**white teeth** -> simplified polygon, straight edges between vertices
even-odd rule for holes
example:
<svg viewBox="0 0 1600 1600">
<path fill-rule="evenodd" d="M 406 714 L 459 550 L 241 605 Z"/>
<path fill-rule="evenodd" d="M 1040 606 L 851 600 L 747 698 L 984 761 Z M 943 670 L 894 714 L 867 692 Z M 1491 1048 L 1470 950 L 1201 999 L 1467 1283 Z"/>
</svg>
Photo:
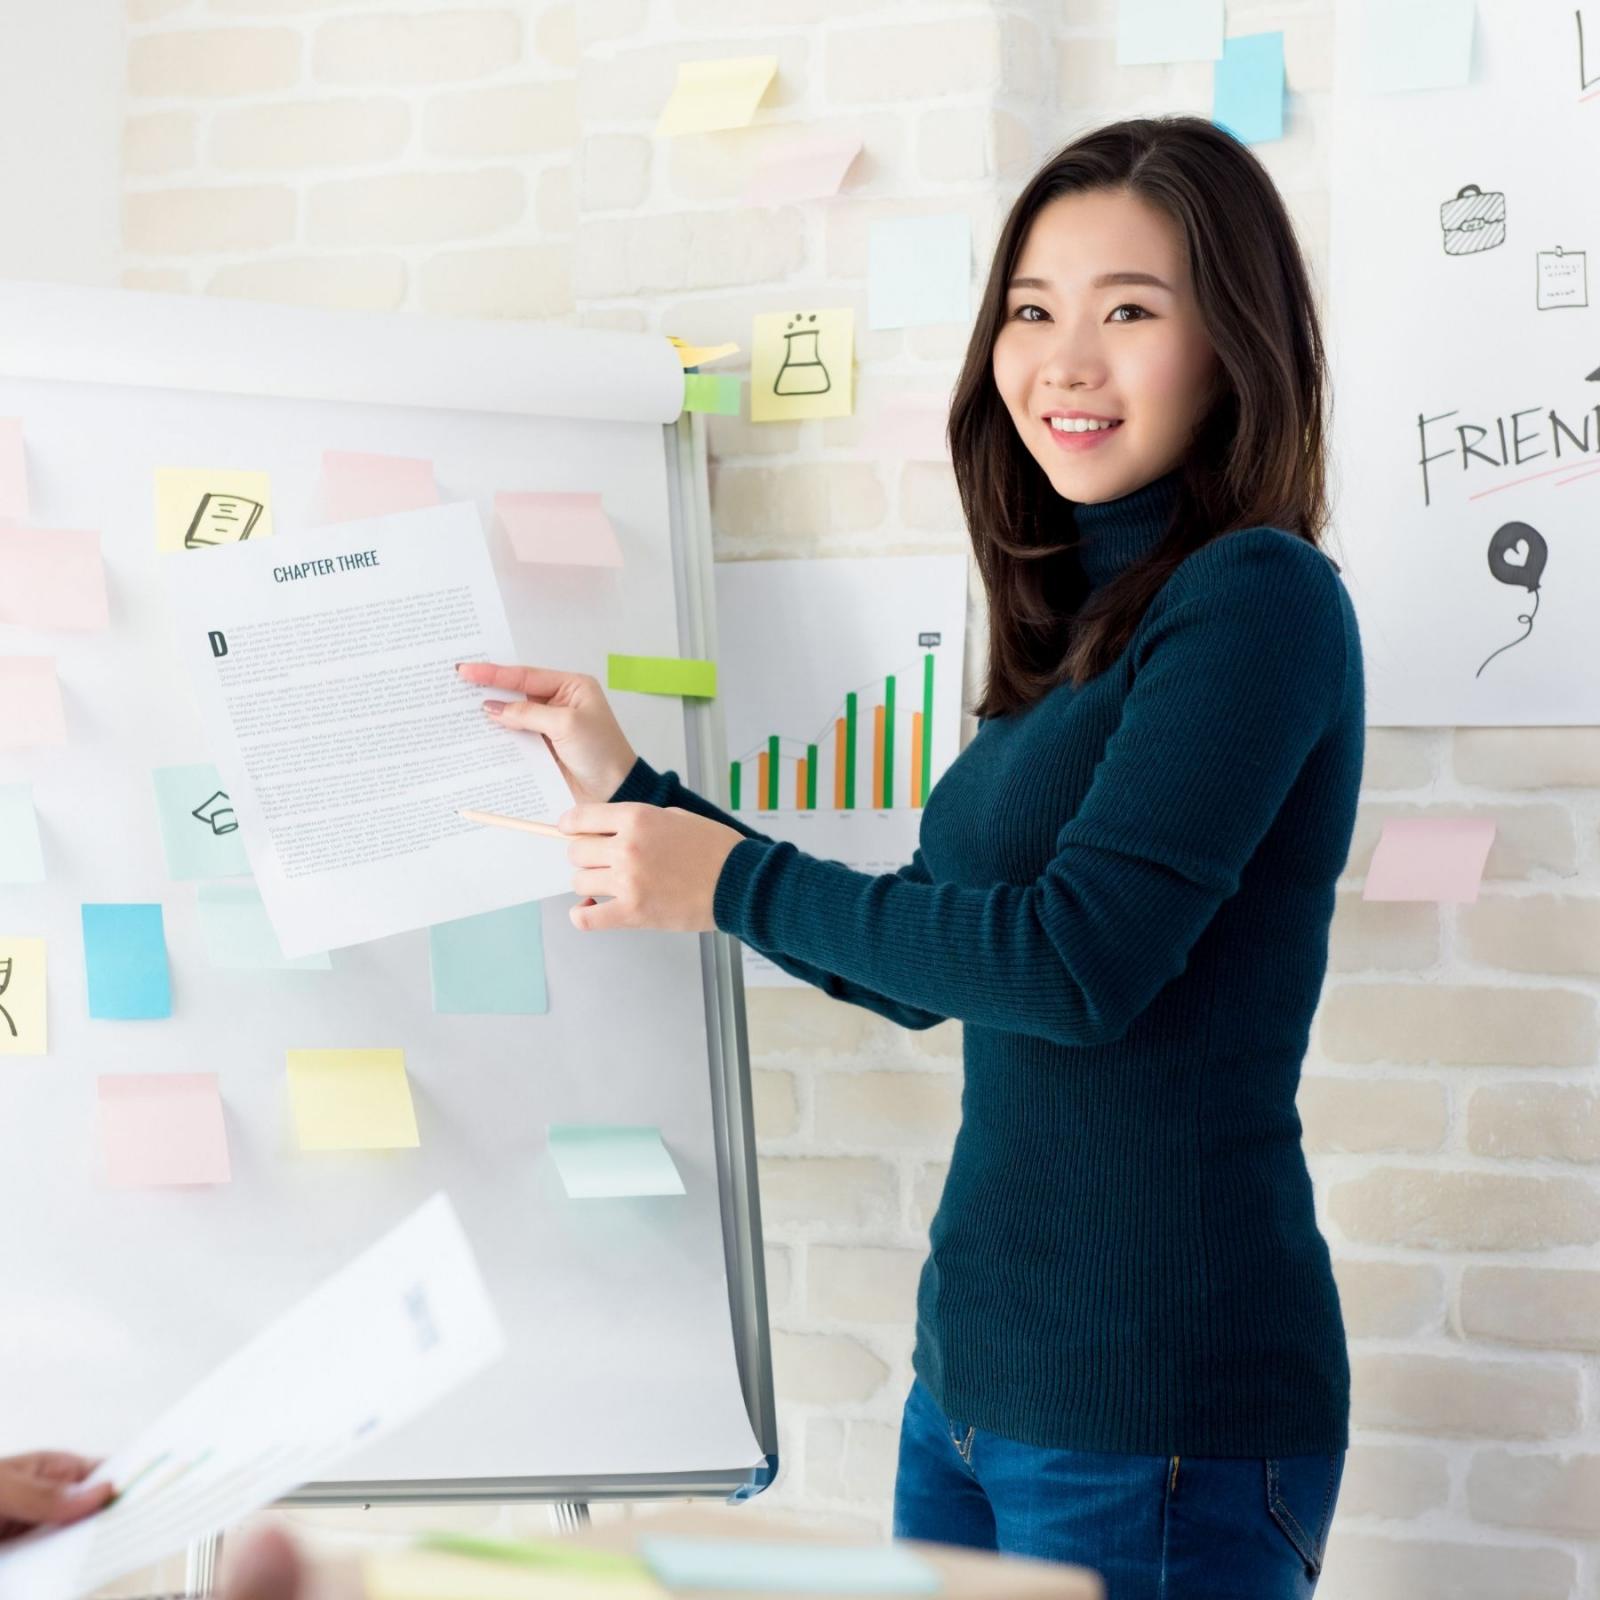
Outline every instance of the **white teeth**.
<svg viewBox="0 0 1600 1600">
<path fill-rule="evenodd" d="M 1086 419 L 1067 419 L 1055 417 L 1049 419 L 1050 426 L 1057 431 L 1075 432 L 1102 431 L 1117 425 L 1120 419 L 1105 421 Z"/>
</svg>

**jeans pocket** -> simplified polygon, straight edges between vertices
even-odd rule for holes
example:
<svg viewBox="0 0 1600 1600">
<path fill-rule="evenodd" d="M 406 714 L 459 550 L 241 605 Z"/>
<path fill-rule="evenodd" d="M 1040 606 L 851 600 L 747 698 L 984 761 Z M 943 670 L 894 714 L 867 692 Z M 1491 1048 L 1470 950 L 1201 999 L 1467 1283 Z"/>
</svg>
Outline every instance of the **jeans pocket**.
<svg viewBox="0 0 1600 1600">
<path fill-rule="evenodd" d="M 1319 1576 L 1343 1467 L 1343 1452 L 1331 1455 L 1312 1455 L 1265 1459 L 1267 1506 L 1270 1516 L 1301 1557 L 1309 1576 Z"/>
</svg>

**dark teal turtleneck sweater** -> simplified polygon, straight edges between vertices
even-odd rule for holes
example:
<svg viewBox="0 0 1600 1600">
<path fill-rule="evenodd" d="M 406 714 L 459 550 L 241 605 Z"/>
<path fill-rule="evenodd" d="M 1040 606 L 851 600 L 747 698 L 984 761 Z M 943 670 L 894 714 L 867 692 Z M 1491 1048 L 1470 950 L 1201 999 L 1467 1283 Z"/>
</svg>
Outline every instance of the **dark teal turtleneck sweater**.
<svg viewBox="0 0 1600 1600">
<path fill-rule="evenodd" d="M 1121 659 L 1080 688 L 1061 685 L 1022 713 L 987 720 L 928 796 L 915 859 L 896 875 L 870 876 L 764 838 L 640 761 L 613 798 L 686 806 L 744 831 L 715 886 L 715 923 L 826 992 L 916 1028 L 954 1017 L 965 1023 L 962 1119 L 919 1290 L 915 1367 L 947 1415 L 1021 1442 L 1110 1453 L 1251 1456 L 1333 1452 L 1347 1445 L 1348 1366 L 1329 1254 L 1317 1227 L 1294 1096 L 1324 973 L 1334 890 L 1352 832 L 1364 744 L 1362 655 L 1353 610 L 1333 563 L 1300 537 L 1265 527 L 1225 533 L 1185 560 L 1153 601 Z M 1098 586 L 1162 537 L 1176 487 L 1171 474 L 1113 502 L 1074 507 L 1085 575 Z"/>
</svg>

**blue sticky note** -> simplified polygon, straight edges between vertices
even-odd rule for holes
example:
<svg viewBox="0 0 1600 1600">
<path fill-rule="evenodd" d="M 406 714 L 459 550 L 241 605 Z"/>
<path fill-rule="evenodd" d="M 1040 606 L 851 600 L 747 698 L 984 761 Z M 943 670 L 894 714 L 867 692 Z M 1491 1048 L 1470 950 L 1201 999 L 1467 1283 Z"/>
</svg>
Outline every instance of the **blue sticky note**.
<svg viewBox="0 0 1600 1600">
<path fill-rule="evenodd" d="M 1118 65 L 1136 65 L 1222 58 L 1223 53 L 1224 0 L 1119 0 L 1115 58 Z"/>
<path fill-rule="evenodd" d="M 332 964 L 327 951 L 290 958 L 284 956 L 260 896 L 253 883 L 201 883 L 197 890 L 199 918 L 210 965 L 220 969 L 331 970 Z"/>
<path fill-rule="evenodd" d="M 44 882 L 45 868 L 31 786 L 25 783 L 0 785 L 0 883 L 16 884 Z"/>
<path fill-rule="evenodd" d="M 885 219 L 872 223 L 869 235 L 868 325 L 875 330 L 945 323 L 965 324 L 970 319 L 971 239 L 970 218 L 963 213 Z"/>
<path fill-rule="evenodd" d="M 206 763 L 153 769 L 159 821 L 170 875 L 175 881 L 248 875 L 251 869 L 239 835 L 237 818 L 215 767 Z"/>
<path fill-rule="evenodd" d="M 1367 93 L 1388 93 L 1461 86 L 1469 82 L 1475 22 L 1475 0 L 1367 0 L 1361 26 L 1362 84 Z"/>
<path fill-rule="evenodd" d="M 1282 31 L 1226 39 L 1223 56 L 1214 69 L 1213 122 L 1231 132 L 1239 141 L 1250 144 L 1282 138 L 1285 85 Z"/>
<path fill-rule="evenodd" d="M 601 1125 L 569 1126 L 551 1125 L 548 1133 L 550 1150 L 569 1198 L 586 1199 L 685 1194 L 682 1179 L 655 1127 Z"/>
<path fill-rule="evenodd" d="M 715 1540 L 648 1534 L 639 1540 L 639 1553 L 658 1581 L 671 1590 L 720 1589 L 766 1594 L 789 1592 L 861 1595 L 923 1595 L 937 1593 L 943 1585 L 939 1573 L 926 1560 L 898 1544 L 853 1547 L 732 1538 Z"/>
<path fill-rule="evenodd" d="M 81 908 L 90 1017 L 105 1019 L 128 1020 L 163 1018 L 171 1014 L 170 984 L 160 904 L 84 903 Z"/>
<path fill-rule="evenodd" d="M 541 906 L 536 901 L 432 926 L 429 931 L 434 1011 L 443 1014 L 544 1014 L 548 1008 L 542 941 Z"/>
</svg>

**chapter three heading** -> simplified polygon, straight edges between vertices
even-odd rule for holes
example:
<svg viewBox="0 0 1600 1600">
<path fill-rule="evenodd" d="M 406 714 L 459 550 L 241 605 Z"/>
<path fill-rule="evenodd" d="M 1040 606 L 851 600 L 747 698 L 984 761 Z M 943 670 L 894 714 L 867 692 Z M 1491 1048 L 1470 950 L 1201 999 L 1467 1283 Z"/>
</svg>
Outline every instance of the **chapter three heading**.
<svg viewBox="0 0 1600 1600">
<path fill-rule="evenodd" d="M 310 577 L 331 575 L 336 572 L 378 566 L 379 558 L 377 551 L 369 549 L 340 555 L 332 558 L 322 558 L 272 567 L 273 582 L 282 583 Z"/>
</svg>

